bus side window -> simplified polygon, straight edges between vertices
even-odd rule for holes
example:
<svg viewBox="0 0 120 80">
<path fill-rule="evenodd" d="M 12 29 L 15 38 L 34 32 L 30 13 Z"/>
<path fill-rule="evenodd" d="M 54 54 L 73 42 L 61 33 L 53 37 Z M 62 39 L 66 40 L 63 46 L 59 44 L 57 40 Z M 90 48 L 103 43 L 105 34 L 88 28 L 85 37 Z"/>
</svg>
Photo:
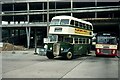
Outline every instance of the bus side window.
<svg viewBox="0 0 120 80">
<path fill-rule="evenodd" d="M 79 43 L 82 44 L 82 38 L 79 38 Z"/>
<path fill-rule="evenodd" d="M 83 42 L 84 45 L 86 41 L 86 40 L 84 37 Z"/>
<path fill-rule="evenodd" d="M 86 38 L 85 40 L 85 44 L 89 44 L 89 39 Z"/>
<path fill-rule="evenodd" d="M 78 38 L 74 38 L 75 43 L 79 44 L 78 43 Z"/>
<path fill-rule="evenodd" d="M 58 41 L 63 41 L 63 36 L 58 36 Z"/>
<path fill-rule="evenodd" d="M 79 22 L 75 21 L 75 27 L 78 27 L 78 23 Z"/>
<path fill-rule="evenodd" d="M 71 20 L 70 25 L 74 26 L 74 20 Z"/>
<path fill-rule="evenodd" d="M 86 43 L 89 44 L 89 40 L 88 38 Z"/>
</svg>

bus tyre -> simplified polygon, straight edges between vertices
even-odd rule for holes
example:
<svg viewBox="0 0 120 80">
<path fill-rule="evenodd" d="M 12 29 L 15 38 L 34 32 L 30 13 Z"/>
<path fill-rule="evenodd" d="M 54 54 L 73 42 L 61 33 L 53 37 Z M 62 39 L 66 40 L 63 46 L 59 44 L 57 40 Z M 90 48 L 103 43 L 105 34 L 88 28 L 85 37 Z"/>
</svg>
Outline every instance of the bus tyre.
<svg viewBox="0 0 120 80">
<path fill-rule="evenodd" d="M 98 57 L 100 56 L 96 54 L 96 57 Z"/>
<path fill-rule="evenodd" d="M 46 53 L 46 55 L 49 59 L 53 59 L 54 57 L 55 56 L 51 53 Z"/>
<path fill-rule="evenodd" d="M 73 58 L 73 54 L 70 52 L 69 51 L 66 55 L 66 58 L 70 60 L 71 59 Z"/>
</svg>

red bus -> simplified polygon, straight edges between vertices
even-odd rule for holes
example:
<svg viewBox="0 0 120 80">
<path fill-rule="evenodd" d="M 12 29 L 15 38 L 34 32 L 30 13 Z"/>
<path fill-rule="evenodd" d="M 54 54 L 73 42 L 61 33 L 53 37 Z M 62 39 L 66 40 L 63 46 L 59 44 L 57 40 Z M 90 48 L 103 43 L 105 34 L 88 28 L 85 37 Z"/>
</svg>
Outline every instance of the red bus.
<svg viewBox="0 0 120 80">
<path fill-rule="evenodd" d="M 117 50 L 118 46 L 117 39 L 116 35 L 113 33 L 99 33 L 96 35 L 96 39 L 95 52 L 96 56 L 104 55 L 109 56 L 117 56 L 118 52 L 117 54 Z"/>
</svg>

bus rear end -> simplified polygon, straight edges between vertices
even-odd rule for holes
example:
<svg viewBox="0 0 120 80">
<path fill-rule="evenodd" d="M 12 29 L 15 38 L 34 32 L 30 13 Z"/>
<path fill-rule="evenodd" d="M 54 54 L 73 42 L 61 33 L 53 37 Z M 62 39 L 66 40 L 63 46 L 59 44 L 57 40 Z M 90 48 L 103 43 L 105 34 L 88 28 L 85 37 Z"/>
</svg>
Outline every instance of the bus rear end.
<svg viewBox="0 0 120 80">
<path fill-rule="evenodd" d="M 95 38 L 97 38 L 96 43 L 96 47 L 95 45 L 96 51 L 95 49 L 96 53 L 95 51 L 96 55 L 97 56 L 104 56 L 102 55 L 107 56 L 117 56 L 117 45 L 118 47 L 117 42 L 117 37 L 113 36 L 112 36 L 109 34 L 103 34 L 105 35 L 101 34 L 103 35 L 99 35 Z"/>
</svg>

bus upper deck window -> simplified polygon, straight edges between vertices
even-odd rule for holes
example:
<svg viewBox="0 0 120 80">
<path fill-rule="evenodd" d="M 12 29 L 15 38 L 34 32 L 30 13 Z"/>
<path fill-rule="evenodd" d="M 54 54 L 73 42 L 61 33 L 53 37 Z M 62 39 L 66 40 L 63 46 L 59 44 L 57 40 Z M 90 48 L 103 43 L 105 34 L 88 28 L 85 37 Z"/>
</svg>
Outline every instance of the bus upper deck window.
<svg viewBox="0 0 120 80">
<path fill-rule="evenodd" d="M 71 20 L 70 25 L 73 25 L 74 27 L 74 20 Z"/>
<path fill-rule="evenodd" d="M 61 19 L 61 20 L 60 24 L 63 25 L 69 24 L 69 19 Z"/>
<path fill-rule="evenodd" d="M 86 26 L 83 22 L 83 24 L 82 28 L 84 28 L 85 30 Z"/>
<path fill-rule="evenodd" d="M 59 25 L 59 21 L 61 20 L 58 19 L 53 19 L 50 24 L 51 25 Z"/>
<path fill-rule="evenodd" d="M 90 29 L 91 31 L 91 26 L 90 25 L 87 26 L 89 31 Z"/>
<path fill-rule="evenodd" d="M 82 23 L 79 23 L 79 27 L 83 28 L 81 27 L 83 26 Z"/>
<path fill-rule="evenodd" d="M 82 26 L 79 27 L 84 28 L 84 24 L 83 23 L 79 24 Z"/>
<path fill-rule="evenodd" d="M 89 24 L 89 29 L 92 30 L 92 26 L 90 25 Z"/>
<path fill-rule="evenodd" d="M 84 25 L 86 30 L 87 28 L 88 30 L 88 25 L 87 24 Z"/>
<path fill-rule="evenodd" d="M 79 22 L 75 21 L 75 27 L 78 27 L 78 23 Z"/>
</svg>

